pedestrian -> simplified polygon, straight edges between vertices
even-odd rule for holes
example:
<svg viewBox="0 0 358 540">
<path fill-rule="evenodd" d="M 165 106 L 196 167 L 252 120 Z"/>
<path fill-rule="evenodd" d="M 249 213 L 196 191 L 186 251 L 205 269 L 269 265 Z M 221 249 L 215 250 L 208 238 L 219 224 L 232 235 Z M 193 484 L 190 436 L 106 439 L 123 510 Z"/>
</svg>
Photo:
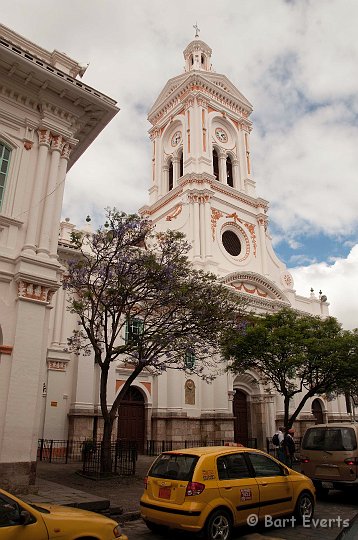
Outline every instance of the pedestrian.
<svg viewBox="0 0 358 540">
<path fill-rule="evenodd" d="M 292 429 L 286 429 L 285 431 L 284 438 L 282 444 L 283 451 L 284 455 L 284 462 L 290 467 L 292 467 L 294 461 L 295 451 L 295 443 L 293 438 L 294 432 L 295 431 L 291 428 Z"/>
<path fill-rule="evenodd" d="M 275 433 L 272 438 L 272 442 L 276 449 L 276 454 L 278 459 L 282 462 L 284 462 L 284 454 L 283 450 L 282 445 L 284 438 L 284 428 L 282 427 L 278 427 L 277 431 Z"/>
</svg>

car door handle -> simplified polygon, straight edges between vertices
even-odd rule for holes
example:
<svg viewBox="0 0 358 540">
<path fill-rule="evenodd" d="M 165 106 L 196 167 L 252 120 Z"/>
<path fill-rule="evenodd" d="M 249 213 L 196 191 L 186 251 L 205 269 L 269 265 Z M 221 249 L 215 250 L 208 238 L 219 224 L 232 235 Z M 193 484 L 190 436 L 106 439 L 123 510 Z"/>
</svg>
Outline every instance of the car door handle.
<svg viewBox="0 0 358 540">
<path fill-rule="evenodd" d="M 262 486 L 266 486 L 269 484 L 266 482 L 261 482 L 260 485 Z"/>
<path fill-rule="evenodd" d="M 229 486 L 230 487 L 226 487 L 223 489 L 227 490 L 231 490 L 233 488 Z"/>
</svg>

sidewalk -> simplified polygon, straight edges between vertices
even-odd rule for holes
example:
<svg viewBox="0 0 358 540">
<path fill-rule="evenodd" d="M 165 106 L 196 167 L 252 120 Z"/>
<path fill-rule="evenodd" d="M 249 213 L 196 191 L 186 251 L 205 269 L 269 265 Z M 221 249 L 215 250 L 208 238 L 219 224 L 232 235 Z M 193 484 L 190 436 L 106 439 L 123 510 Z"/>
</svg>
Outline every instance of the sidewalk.
<svg viewBox="0 0 358 540">
<path fill-rule="evenodd" d="M 27 502 L 37 504 L 41 502 L 71 506 L 107 513 L 118 516 L 122 519 L 133 519 L 138 517 L 139 509 L 139 501 L 144 487 L 143 480 L 154 457 L 139 455 L 137 462 L 135 476 L 123 477 L 118 477 L 107 479 L 95 480 L 76 474 L 81 468 L 81 463 L 59 464 L 54 463 L 38 462 L 36 486 L 38 489 L 36 494 L 28 494 L 21 497 Z"/>
</svg>

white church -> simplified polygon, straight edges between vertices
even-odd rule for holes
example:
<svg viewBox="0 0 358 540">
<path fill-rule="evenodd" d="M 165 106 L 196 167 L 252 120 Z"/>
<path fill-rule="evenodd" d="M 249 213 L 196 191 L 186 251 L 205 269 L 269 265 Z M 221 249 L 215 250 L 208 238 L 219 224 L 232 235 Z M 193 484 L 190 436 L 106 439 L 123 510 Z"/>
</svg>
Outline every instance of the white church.
<svg viewBox="0 0 358 540">
<path fill-rule="evenodd" d="M 66 292 L 60 287 L 67 260 L 73 253 L 69 237 L 76 225 L 61 219 L 66 173 L 118 111 L 115 101 L 82 82 L 85 69 L 78 62 L 55 50 L 51 53 L 0 24 L 0 474 L 3 486 L 16 484 L 23 487 L 34 482 L 38 439 L 90 439 L 101 430 L 99 395 L 99 371 L 92 358 L 73 355 L 67 348 L 67 339 L 78 321 L 66 310 Z M 153 221 L 158 231 L 170 228 L 183 232 L 192 245 L 190 255 L 194 266 L 214 273 L 226 284 L 248 299 L 256 311 L 274 311 L 285 306 L 316 315 L 328 316 L 328 305 L 325 297 L 304 297 L 296 295 L 291 274 L 274 253 L 268 229 L 268 202 L 257 195 L 250 162 L 251 104 L 225 75 L 218 74 L 211 67 L 211 48 L 197 37 L 184 50 L 185 71 L 169 80 L 149 112 L 152 165 L 148 172 L 149 203 L 138 211 Z M 135 380 L 119 412 L 114 436 L 136 440 L 142 449 L 148 441 L 222 440 L 249 441 L 254 439 L 262 449 L 284 416 L 281 396 L 266 391 L 253 371 L 237 376 L 224 372 L 211 384 L 178 372 L 168 370 L 159 376 L 144 372 Z M 328 401 L 320 397 L 308 402 L 295 425 L 297 435 L 315 421 L 344 421 L 350 418 L 344 397 Z M 114 361 L 109 382 L 109 399 L 113 400 L 129 373 L 125 363 Z"/>
</svg>

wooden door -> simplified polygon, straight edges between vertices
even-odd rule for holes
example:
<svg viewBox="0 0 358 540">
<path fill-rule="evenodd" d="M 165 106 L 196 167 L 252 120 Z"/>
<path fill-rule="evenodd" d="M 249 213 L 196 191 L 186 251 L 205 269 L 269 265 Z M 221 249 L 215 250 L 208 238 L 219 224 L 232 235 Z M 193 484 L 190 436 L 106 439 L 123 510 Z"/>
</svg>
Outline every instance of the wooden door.
<svg viewBox="0 0 358 540">
<path fill-rule="evenodd" d="M 144 398 L 141 392 L 136 388 L 130 387 L 126 395 L 119 408 L 118 425 L 118 431 L 117 438 L 132 441 L 136 441 L 138 451 L 142 452 L 144 448 L 145 428 L 145 415 Z"/>
<path fill-rule="evenodd" d="M 235 442 L 239 442 L 246 445 L 248 440 L 248 412 L 247 395 L 243 392 L 236 389 L 233 401 L 234 426 L 234 438 Z"/>
<path fill-rule="evenodd" d="M 318 424 L 322 424 L 324 423 L 323 416 L 323 412 L 321 404 L 319 400 L 317 399 L 315 399 L 312 403 L 312 413 L 315 418 L 315 423 Z"/>
</svg>

